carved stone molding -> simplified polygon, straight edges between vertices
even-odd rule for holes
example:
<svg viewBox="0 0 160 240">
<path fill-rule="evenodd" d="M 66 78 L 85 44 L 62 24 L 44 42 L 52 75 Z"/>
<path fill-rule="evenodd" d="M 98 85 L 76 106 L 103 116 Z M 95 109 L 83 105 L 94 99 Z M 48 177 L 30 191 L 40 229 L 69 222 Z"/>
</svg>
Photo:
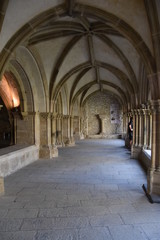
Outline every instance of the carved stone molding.
<svg viewBox="0 0 160 240">
<path fill-rule="evenodd" d="M 69 119 L 70 117 L 70 115 L 63 115 L 63 119 Z"/>
<path fill-rule="evenodd" d="M 48 119 L 51 117 L 51 113 L 45 112 L 41 112 L 40 115 L 40 117 L 47 120 Z"/>
</svg>

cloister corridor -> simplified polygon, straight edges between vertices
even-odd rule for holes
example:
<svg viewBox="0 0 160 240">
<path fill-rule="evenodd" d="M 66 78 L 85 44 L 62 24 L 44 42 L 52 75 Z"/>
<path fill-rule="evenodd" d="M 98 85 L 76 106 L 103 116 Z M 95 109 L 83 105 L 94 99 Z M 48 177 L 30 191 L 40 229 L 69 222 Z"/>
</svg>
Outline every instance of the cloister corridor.
<svg viewBox="0 0 160 240">
<path fill-rule="evenodd" d="M 130 151 L 124 147 L 124 141 L 119 139 L 102 139 L 100 140 L 88 140 L 78 141 L 74 147 L 59 148 L 59 157 L 51 159 L 41 159 L 25 167 L 5 178 L 5 193 L 0 199 L 0 240 L 7 240 L 91 240 L 160 240 L 160 204 L 151 204 L 146 197 L 141 186 L 146 183 L 146 173 L 139 164 L 138 161 L 130 157 Z"/>
</svg>

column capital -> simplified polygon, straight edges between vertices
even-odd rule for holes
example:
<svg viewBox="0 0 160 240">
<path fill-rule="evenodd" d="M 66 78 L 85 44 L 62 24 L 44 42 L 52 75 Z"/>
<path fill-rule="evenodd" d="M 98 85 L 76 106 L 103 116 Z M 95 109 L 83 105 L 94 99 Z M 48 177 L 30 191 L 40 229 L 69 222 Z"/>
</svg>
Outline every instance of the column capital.
<svg viewBox="0 0 160 240">
<path fill-rule="evenodd" d="M 69 119 L 70 117 L 70 115 L 63 115 L 64 120 L 65 119 Z"/>
<path fill-rule="evenodd" d="M 63 118 L 63 114 L 57 114 L 56 118 L 57 116 L 57 119 L 62 119 Z"/>
<path fill-rule="evenodd" d="M 150 100 L 150 108 L 152 112 L 156 113 L 160 113 L 160 99 L 156 99 L 158 100 Z"/>
<path fill-rule="evenodd" d="M 143 109 L 141 110 L 143 115 L 148 115 L 149 114 L 149 110 L 147 109 Z"/>
<path fill-rule="evenodd" d="M 143 114 L 143 109 L 137 109 L 137 114 L 140 116 L 144 115 Z"/>
<path fill-rule="evenodd" d="M 138 114 L 138 109 L 133 109 L 134 115 L 137 116 Z"/>
<path fill-rule="evenodd" d="M 133 108 L 131 111 L 126 113 L 128 117 L 132 117 L 133 115 Z"/>
<path fill-rule="evenodd" d="M 56 112 L 51 114 L 51 119 L 56 119 L 57 117 L 57 113 Z"/>
<path fill-rule="evenodd" d="M 49 119 L 51 117 L 51 113 L 49 112 L 40 112 L 40 117 L 44 119 Z"/>
</svg>

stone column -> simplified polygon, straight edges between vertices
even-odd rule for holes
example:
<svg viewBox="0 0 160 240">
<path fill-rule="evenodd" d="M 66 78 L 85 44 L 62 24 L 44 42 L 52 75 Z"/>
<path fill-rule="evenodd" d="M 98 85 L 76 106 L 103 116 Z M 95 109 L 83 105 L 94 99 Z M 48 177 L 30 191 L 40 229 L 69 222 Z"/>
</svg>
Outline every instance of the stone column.
<svg viewBox="0 0 160 240">
<path fill-rule="evenodd" d="M 155 100 L 151 101 L 152 120 L 152 139 L 151 158 L 151 166 L 148 172 L 147 181 L 147 190 L 149 194 L 153 194 L 152 193 L 160 195 L 160 100 Z"/>
<path fill-rule="evenodd" d="M 62 125 L 63 129 L 63 140 L 65 144 L 66 145 L 70 145 L 71 144 L 70 135 L 70 116 L 68 115 L 64 115 L 63 118 L 63 127 Z"/>
<path fill-rule="evenodd" d="M 126 114 L 126 127 L 125 125 L 126 129 L 127 134 L 128 132 L 128 128 L 129 118 L 129 114 L 126 113 L 125 116 Z"/>
<path fill-rule="evenodd" d="M 62 126 L 61 122 L 62 116 L 61 114 L 57 114 L 56 121 L 56 145 L 60 146 L 58 147 L 62 146 L 62 131 L 61 126 L 62 128 L 61 124 Z"/>
<path fill-rule="evenodd" d="M 53 150 L 53 157 L 57 157 L 58 155 L 58 150 L 56 144 L 56 121 L 57 123 L 56 119 L 57 117 L 57 113 L 52 113 L 51 118 L 52 123 L 51 130 L 51 143 Z"/>
<path fill-rule="evenodd" d="M 123 139 L 126 139 L 127 138 L 128 126 L 128 117 L 127 113 L 123 113 Z"/>
<path fill-rule="evenodd" d="M 134 110 L 133 113 L 133 140 L 132 145 L 135 146 L 136 142 L 136 116 Z"/>
<path fill-rule="evenodd" d="M 127 129 L 126 126 L 126 115 L 127 114 L 123 113 L 123 133 L 124 135 L 127 131 L 125 130 Z"/>
<path fill-rule="evenodd" d="M 52 145 L 56 145 L 56 131 L 57 127 L 56 126 L 57 114 L 56 113 L 52 113 L 51 116 L 52 125 L 51 130 L 52 131 L 51 134 L 52 132 L 51 137 L 51 141 Z"/>
<path fill-rule="evenodd" d="M 64 139 L 64 117 L 62 113 L 60 118 L 61 130 L 61 136 L 60 140 L 61 138 L 61 143 L 62 147 L 65 146 Z"/>
<path fill-rule="evenodd" d="M 131 157 L 134 158 L 139 159 L 140 153 L 141 155 L 142 143 L 142 139 L 143 141 L 141 130 L 142 123 L 142 119 L 141 110 L 139 109 L 135 110 L 134 110 L 133 127 L 133 142 L 131 150 Z"/>
<path fill-rule="evenodd" d="M 149 149 L 151 149 L 152 141 L 152 118 L 151 109 L 149 112 Z"/>
<path fill-rule="evenodd" d="M 138 123 L 139 127 L 138 125 L 139 129 L 139 135 L 138 146 L 141 147 L 143 146 L 143 113 L 141 109 L 138 109 L 139 122 Z"/>
<path fill-rule="evenodd" d="M 72 115 L 70 118 L 70 134 L 71 144 L 75 144 L 73 133 L 74 127 L 74 118 Z"/>
<path fill-rule="evenodd" d="M 79 128 L 80 134 L 80 139 L 84 139 L 84 122 L 86 122 L 82 120 L 82 117 L 78 118 L 80 119 L 80 124 L 79 122 L 80 126 Z"/>
<path fill-rule="evenodd" d="M 41 113 L 37 112 L 35 114 L 35 145 L 40 146 L 40 114 Z"/>
<path fill-rule="evenodd" d="M 88 117 L 85 118 L 86 124 L 86 130 L 85 128 L 86 135 L 86 139 L 88 136 Z"/>
<path fill-rule="evenodd" d="M 40 142 L 39 157 L 42 158 L 50 158 L 54 157 L 54 153 L 53 148 L 51 144 L 51 114 L 47 112 L 41 112 L 40 115 Z"/>
<path fill-rule="evenodd" d="M 79 140 L 81 137 L 81 117 L 78 117 L 79 125 L 78 129 L 79 133 Z"/>
<path fill-rule="evenodd" d="M 150 132 L 150 122 L 149 124 L 150 120 L 149 111 L 148 109 L 145 109 L 143 110 L 144 114 L 144 149 L 148 149 L 149 144 Z"/>
<path fill-rule="evenodd" d="M 130 143 L 128 131 L 128 124 L 130 120 L 131 115 L 132 116 L 130 112 L 125 114 L 126 118 L 126 129 L 127 129 L 125 137 L 125 146 L 128 148 L 130 148 Z M 133 145 L 132 144 L 132 146 L 133 146 Z"/>
<path fill-rule="evenodd" d="M 139 124 L 139 117 L 138 112 L 139 111 L 135 110 L 135 121 L 136 119 L 135 124 L 135 129 L 136 127 L 135 132 L 136 137 L 135 146 L 138 146 L 138 139 L 139 141 L 138 137 L 139 131 L 139 127 L 138 122 Z"/>
</svg>

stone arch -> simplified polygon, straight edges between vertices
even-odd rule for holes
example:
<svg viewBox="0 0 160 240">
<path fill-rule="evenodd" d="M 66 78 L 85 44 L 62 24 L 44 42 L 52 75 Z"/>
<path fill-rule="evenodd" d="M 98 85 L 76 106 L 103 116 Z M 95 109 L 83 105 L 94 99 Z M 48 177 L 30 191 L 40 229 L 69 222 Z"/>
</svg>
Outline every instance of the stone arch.
<svg viewBox="0 0 160 240">
<path fill-rule="evenodd" d="M 24 108 L 23 106 L 23 111 L 26 112 L 33 112 L 34 110 L 34 105 L 33 94 L 29 80 L 24 70 L 20 64 L 19 62 L 18 62 L 14 59 L 13 58 L 10 62 L 10 66 L 9 67 L 13 73 L 16 77 L 20 86 L 21 92 L 22 92 L 23 102 Z"/>
<path fill-rule="evenodd" d="M 111 26 L 118 32 L 123 36 L 128 39 L 131 44 L 132 44 L 139 54 L 143 61 L 148 73 L 154 73 L 155 71 L 155 63 L 150 51 L 139 34 L 130 26 L 124 21 L 113 14 L 109 13 L 109 12 L 98 9 L 97 8 L 81 4 L 75 4 L 73 9 L 72 12 L 73 16 L 79 16 L 83 13 L 84 16 L 92 17 L 93 19 L 97 19 L 103 22 L 106 22 Z M 10 40 L 6 45 L 2 52 L 1 57 L 1 69 L 3 70 L 6 62 L 11 52 L 26 36 L 32 33 L 34 28 L 39 26 L 42 22 L 50 19 L 53 18 L 57 19 L 57 17 L 59 17 L 65 14 L 67 14 L 67 10 L 65 4 L 63 4 L 46 11 L 38 16 L 34 18 L 17 32 Z M 51 86 L 50 91 L 52 91 L 52 87 Z"/>
<path fill-rule="evenodd" d="M 16 66 L 19 64 L 20 65 L 23 72 L 25 71 L 25 75 L 27 76 L 29 83 L 28 83 L 30 86 L 32 90 L 33 93 L 34 91 L 33 97 L 34 107 L 34 111 L 39 112 L 37 111 L 44 112 L 47 110 L 47 101 L 45 89 L 44 85 L 44 81 L 42 78 L 42 76 L 40 70 L 36 61 L 32 53 L 26 47 L 22 46 L 17 49 L 16 50 L 16 58 L 12 58 L 11 60 L 13 60 L 12 63 L 14 60 L 18 63 Z M 22 55 L 25 56 L 25 62 L 21 57 Z"/>
<path fill-rule="evenodd" d="M 81 107 L 83 107 L 86 101 L 93 95 L 97 92 L 100 92 L 100 90 L 97 90 L 93 92 L 85 98 L 86 99 L 82 101 L 81 99 Z M 118 96 L 114 95 L 118 102 L 122 105 L 123 103 L 124 102 L 120 100 Z M 102 91 L 107 92 L 107 91 L 110 92 L 112 94 L 114 93 L 112 91 L 108 89 L 106 91 L 105 89 Z"/>
</svg>

